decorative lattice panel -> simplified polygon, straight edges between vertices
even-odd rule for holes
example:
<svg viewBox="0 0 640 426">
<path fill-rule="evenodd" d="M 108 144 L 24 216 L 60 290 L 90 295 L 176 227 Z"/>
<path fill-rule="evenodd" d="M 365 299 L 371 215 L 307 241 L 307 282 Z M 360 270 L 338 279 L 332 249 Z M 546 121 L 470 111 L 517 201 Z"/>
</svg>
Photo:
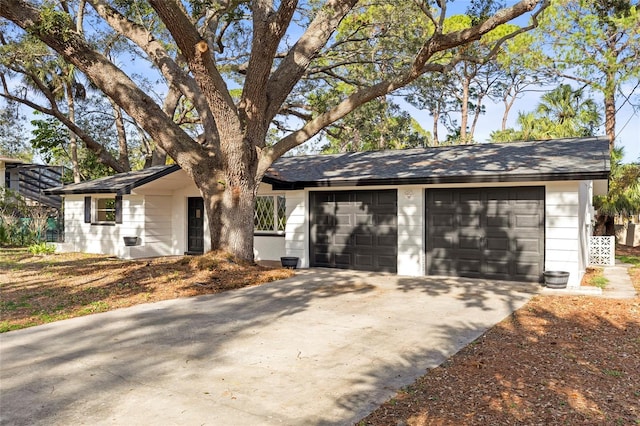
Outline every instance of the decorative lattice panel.
<svg viewBox="0 0 640 426">
<path fill-rule="evenodd" d="M 592 265 L 599 265 L 606 266 L 615 264 L 615 236 L 590 236 L 589 253 L 589 263 Z"/>
</svg>

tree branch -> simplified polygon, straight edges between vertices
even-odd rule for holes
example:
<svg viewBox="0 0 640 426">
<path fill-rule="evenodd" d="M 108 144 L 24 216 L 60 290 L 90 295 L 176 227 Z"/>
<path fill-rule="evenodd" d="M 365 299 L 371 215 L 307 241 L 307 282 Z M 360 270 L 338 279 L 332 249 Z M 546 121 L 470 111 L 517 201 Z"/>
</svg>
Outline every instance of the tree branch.
<svg viewBox="0 0 640 426">
<path fill-rule="evenodd" d="M 192 101 L 196 107 L 205 127 L 214 129 L 215 123 L 209 106 L 201 95 L 200 89 L 194 79 L 182 70 L 180 66 L 171 57 L 163 46 L 146 28 L 131 21 L 103 0 L 88 0 L 99 15 L 118 33 L 128 38 L 144 51 L 158 68 L 167 81 L 170 87 L 175 85 L 183 95 Z"/>
<path fill-rule="evenodd" d="M 76 32 L 66 24 L 44 25 L 39 9 L 21 0 L 1 0 L 0 5 L 0 15 L 30 33 L 34 34 L 68 61 L 80 69 L 93 83 L 125 109 L 128 114 L 142 125 L 145 130 L 188 172 L 206 158 L 207 154 L 185 132 L 163 113 L 162 109 L 121 70 L 105 57 L 96 51 Z"/>
<path fill-rule="evenodd" d="M 325 6 L 317 12 L 315 17 L 305 32 L 290 50 L 268 81 L 265 91 L 269 96 L 266 120 L 271 121 L 275 116 L 293 88 L 301 79 L 311 62 L 316 56 L 322 47 L 326 45 L 330 37 L 345 16 L 356 4 L 358 0 L 328 0 Z"/>
<path fill-rule="evenodd" d="M 101 144 L 97 142 L 81 128 L 73 122 L 57 108 L 47 108 L 26 99 L 15 96 L 8 93 L 0 93 L 0 96 L 6 99 L 20 103 L 27 106 L 32 109 L 47 115 L 53 116 L 68 128 L 82 140 L 87 148 L 96 154 L 99 158 L 100 162 L 111 168 L 118 173 L 127 171 L 122 166 Z"/>
</svg>

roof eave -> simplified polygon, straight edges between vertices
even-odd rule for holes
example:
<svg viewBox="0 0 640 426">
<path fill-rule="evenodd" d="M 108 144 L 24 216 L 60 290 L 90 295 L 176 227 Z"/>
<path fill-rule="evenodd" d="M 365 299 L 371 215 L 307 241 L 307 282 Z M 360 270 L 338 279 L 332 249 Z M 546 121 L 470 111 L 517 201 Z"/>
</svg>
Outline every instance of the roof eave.
<svg viewBox="0 0 640 426">
<path fill-rule="evenodd" d="M 126 195 L 130 194 L 133 189 L 156 180 L 174 172 L 180 169 L 179 165 L 175 164 L 167 168 L 144 178 L 135 181 L 127 185 L 123 185 L 117 188 L 68 188 L 64 186 L 52 188 L 42 191 L 46 194 L 55 195 L 67 195 L 90 194 L 105 194 Z"/>
<path fill-rule="evenodd" d="M 441 176 L 381 179 L 359 179 L 355 180 L 345 179 L 338 179 L 311 181 L 298 181 L 294 182 L 273 180 L 273 189 L 282 190 L 297 190 L 306 188 L 323 187 L 371 186 L 431 185 L 436 184 L 494 183 L 503 182 L 533 182 L 556 181 L 572 181 L 608 179 L 610 171 L 599 171 L 597 172 L 580 172 L 529 174 L 516 175 L 510 174 L 451 176 Z"/>
</svg>

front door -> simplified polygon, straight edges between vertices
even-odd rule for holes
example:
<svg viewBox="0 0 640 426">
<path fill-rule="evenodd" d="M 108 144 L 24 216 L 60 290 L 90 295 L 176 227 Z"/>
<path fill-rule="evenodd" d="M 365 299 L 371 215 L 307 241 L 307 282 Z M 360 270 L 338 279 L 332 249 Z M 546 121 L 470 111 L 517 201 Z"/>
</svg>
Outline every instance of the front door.
<svg viewBox="0 0 640 426">
<path fill-rule="evenodd" d="M 202 254 L 204 251 L 204 205 L 202 197 L 188 197 L 188 218 L 187 253 L 192 254 Z"/>
</svg>

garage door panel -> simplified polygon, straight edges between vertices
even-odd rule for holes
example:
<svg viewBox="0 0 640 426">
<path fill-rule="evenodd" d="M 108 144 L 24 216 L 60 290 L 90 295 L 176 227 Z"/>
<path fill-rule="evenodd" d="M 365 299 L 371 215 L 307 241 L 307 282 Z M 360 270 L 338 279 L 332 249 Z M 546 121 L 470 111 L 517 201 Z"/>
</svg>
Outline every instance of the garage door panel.
<svg viewBox="0 0 640 426">
<path fill-rule="evenodd" d="M 358 246 L 370 246 L 374 245 L 374 236 L 370 234 L 356 234 L 355 237 L 355 244 Z"/>
<path fill-rule="evenodd" d="M 374 265 L 374 256 L 370 255 L 356 254 L 355 257 L 355 264 L 359 269 L 366 268 L 372 268 Z"/>
<path fill-rule="evenodd" d="M 430 222 L 435 226 L 449 227 L 454 226 L 455 217 L 452 212 L 449 214 L 435 214 L 430 218 Z"/>
<path fill-rule="evenodd" d="M 509 217 L 501 216 L 487 216 L 486 219 L 486 226 L 489 228 L 498 228 L 502 229 L 509 226 L 509 221 L 510 223 Z"/>
<path fill-rule="evenodd" d="M 375 226 L 381 226 L 386 225 L 396 227 L 397 223 L 397 217 L 396 213 L 389 212 L 382 214 L 375 214 L 371 224 Z"/>
<path fill-rule="evenodd" d="M 347 268 L 353 263 L 351 254 L 349 253 L 336 253 L 334 259 L 335 257 L 335 263 L 336 267 L 343 268 Z"/>
<path fill-rule="evenodd" d="M 433 249 L 453 249 L 456 245 L 452 237 L 442 236 L 440 237 L 432 237 L 429 242 L 430 247 Z"/>
<path fill-rule="evenodd" d="M 469 274 L 479 275 L 482 273 L 481 268 L 482 268 L 482 264 L 479 259 L 475 258 L 465 258 L 463 257 L 458 259 L 457 266 L 457 271 L 460 276 L 465 276 L 465 275 L 469 276 Z"/>
<path fill-rule="evenodd" d="M 528 239 L 520 238 L 515 241 L 514 245 L 516 252 L 524 256 L 527 255 L 542 255 L 542 248 L 538 239 Z"/>
<path fill-rule="evenodd" d="M 352 193 L 348 192 L 331 192 L 333 193 L 328 193 L 332 195 L 332 199 L 328 199 L 327 202 L 332 203 L 330 202 L 334 202 L 339 205 L 342 204 L 347 205 L 351 203 L 352 199 Z"/>
<path fill-rule="evenodd" d="M 396 250 L 397 248 L 397 236 L 395 235 L 378 235 L 376 238 L 377 246 L 381 247 L 385 247 L 389 249 L 393 249 Z"/>
<path fill-rule="evenodd" d="M 544 262 L 544 187 L 539 187 L 513 188 L 438 189 L 426 191 L 427 253 L 427 273 L 515 280 L 536 281 L 540 279 Z"/>
<path fill-rule="evenodd" d="M 397 203 L 397 193 L 394 191 L 387 191 L 385 192 L 379 192 L 377 195 L 377 202 L 379 206 L 388 206 L 388 208 L 395 211 Z"/>
<path fill-rule="evenodd" d="M 459 248 L 462 249 L 468 249 L 477 250 L 481 248 L 482 238 L 479 236 L 463 236 L 459 238 Z"/>
<path fill-rule="evenodd" d="M 538 275 L 544 273 L 541 267 L 538 263 L 528 262 L 521 262 L 516 265 L 516 275 L 520 277 L 525 277 L 533 275 Z"/>
<path fill-rule="evenodd" d="M 440 207 L 444 205 L 449 205 L 453 204 L 454 200 L 454 195 L 452 192 L 448 192 L 442 191 L 443 192 L 434 193 L 432 199 L 433 197 L 432 201 L 433 205 Z"/>
<path fill-rule="evenodd" d="M 492 259 L 490 258 L 484 262 L 485 270 L 486 272 L 494 274 L 500 273 L 501 274 L 509 274 L 509 269 L 510 263 L 507 259 L 500 260 L 502 259 Z"/>
<path fill-rule="evenodd" d="M 472 227 L 476 228 L 480 226 L 481 222 L 481 213 L 475 213 L 471 214 L 467 213 L 462 213 L 458 216 L 459 218 L 459 227 Z"/>
<path fill-rule="evenodd" d="M 395 272 L 397 267 L 397 191 L 393 190 L 383 191 L 348 191 L 310 192 L 311 218 L 310 222 L 312 266 L 327 266 L 332 267 Z M 322 263 L 315 262 L 317 250 L 328 250 L 330 254 L 319 257 Z M 325 246 L 317 248 L 318 243 L 329 241 Z M 333 216 L 333 222 L 324 216 Z M 320 227 L 317 219 L 321 220 Z"/>
<path fill-rule="evenodd" d="M 505 252 L 510 250 L 510 239 L 506 237 L 486 237 L 485 241 L 486 245 L 485 246 L 486 250 L 491 251 L 500 251 Z"/>
<path fill-rule="evenodd" d="M 541 225 L 543 223 L 540 215 L 525 215 L 521 214 L 515 216 L 515 226 L 520 229 L 521 228 L 525 228 L 538 229 Z"/>
</svg>

